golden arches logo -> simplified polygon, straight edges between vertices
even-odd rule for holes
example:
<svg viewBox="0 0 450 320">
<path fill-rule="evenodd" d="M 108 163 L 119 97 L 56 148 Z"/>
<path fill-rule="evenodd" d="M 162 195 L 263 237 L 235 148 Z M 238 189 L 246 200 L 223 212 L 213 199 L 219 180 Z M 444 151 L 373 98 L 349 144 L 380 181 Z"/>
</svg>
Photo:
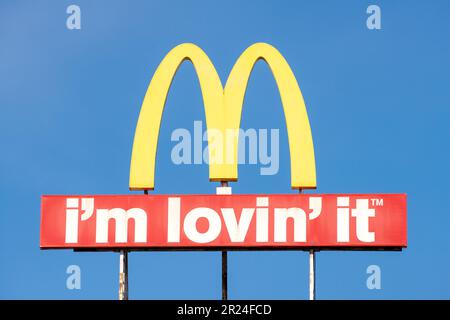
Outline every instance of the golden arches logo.
<svg viewBox="0 0 450 320">
<path fill-rule="evenodd" d="M 131 190 L 153 189 L 157 146 L 160 126 L 165 103 L 172 81 L 179 66 L 186 60 L 191 61 L 197 73 L 202 93 L 207 128 L 208 132 L 213 131 L 220 132 L 224 137 L 228 131 L 239 132 L 244 97 L 251 72 L 256 62 L 261 59 L 267 63 L 271 70 L 277 84 L 283 107 L 287 130 L 290 154 L 291 176 L 291 188 L 316 188 L 316 174 L 313 141 L 307 112 L 303 97 L 295 77 L 290 67 L 278 50 L 269 44 L 261 43 L 255 43 L 243 52 L 234 65 L 224 88 L 213 64 L 202 49 L 192 43 L 185 43 L 177 46 L 170 51 L 161 62 L 154 74 L 146 93 L 141 109 L 135 133 L 131 161 L 129 186 Z M 236 181 L 238 177 L 238 134 L 233 135 L 230 146 L 223 141 L 214 141 L 214 136 L 208 133 L 209 157 L 209 175 L 211 181 Z M 217 157 L 216 153 L 220 153 L 222 158 L 228 161 L 213 161 Z M 216 148 L 210 148 L 213 143 Z"/>
</svg>

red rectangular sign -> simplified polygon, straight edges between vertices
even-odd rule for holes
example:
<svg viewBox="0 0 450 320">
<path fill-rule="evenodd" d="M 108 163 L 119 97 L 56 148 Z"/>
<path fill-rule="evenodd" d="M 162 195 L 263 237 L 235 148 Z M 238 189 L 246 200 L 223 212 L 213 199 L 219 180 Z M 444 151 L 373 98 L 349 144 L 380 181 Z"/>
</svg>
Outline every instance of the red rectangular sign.
<svg viewBox="0 0 450 320">
<path fill-rule="evenodd" d="M 129 248 L 150 250 L 217 249 L 305 249 L 309 248 L 326 249 L 354 248 L 365 249 L 399 249 L 407 246 L 406 194 L 278 194 L 276 195 L 111 195 L 89 196 L 43 196 L 41 206 L 41 227 L 40 244 L 41 248 L 107 249 L 118 248 Z"/>
</svg>

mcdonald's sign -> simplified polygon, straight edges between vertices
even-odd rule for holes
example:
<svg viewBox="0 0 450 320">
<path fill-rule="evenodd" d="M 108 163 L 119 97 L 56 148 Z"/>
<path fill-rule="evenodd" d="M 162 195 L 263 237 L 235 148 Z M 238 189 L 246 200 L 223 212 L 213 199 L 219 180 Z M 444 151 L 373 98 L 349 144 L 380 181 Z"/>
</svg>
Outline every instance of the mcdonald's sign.
<svg viewBox="0 0 450 320">
<path fill-rule="evenodd" d="M 407 246 L 406 194 L 293 194 L 261 195 L 146 195 L 85 195 L 43 196 L 41 204 L 41 232 L 40 245 L 42 249 L 63 248 L 112 250 L 123 248 L 140 250 L 251 249 L 400 249 Z M 284 111 L 289 143 L 291 170 L 291 187 L 295 189 L 316 189 L 316 173 L 313 141 L 306 106 L 294 74 L 283 56 L 273 46 L 263 43 L 256 43 L 245 50 L 237 60 L 224 87 L 211 61 L 202 49 L 195 45 L 187 43 L 173 48 L 160 63 L 150 83 L 142 105 L 135 133 L 131 159 L 129 185 L 130 190 L 154 190 L 155 164 L 159 130 L 166 99 L 175 73 L 182 62 L 190 59 L 197 73 L 202 92 L 207 128 L 225 136 L 231 132 L 232 142 L 214 141 L 213 135 L 208 135 L 209 153 L 209 176 L 211 181 L 238 181 L 238 135 L 240 124 L 244 97 L 249 77 L 255 63 L 261 59 L 268 64 L 277 83 Z"/>
</svg>

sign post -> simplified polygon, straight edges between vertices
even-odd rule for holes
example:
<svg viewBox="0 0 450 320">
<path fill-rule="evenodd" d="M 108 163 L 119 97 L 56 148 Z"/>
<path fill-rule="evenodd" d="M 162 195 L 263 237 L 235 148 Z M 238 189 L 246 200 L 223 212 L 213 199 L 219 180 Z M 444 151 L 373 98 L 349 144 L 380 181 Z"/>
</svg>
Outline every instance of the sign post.
<svg viewBox="0 0 450 320">
<path fill-rule="evenodd" d="M 315 252 L 314 250 L 310 250 L 309 253 L 309 300 L 315 300 Z"/>
<path fill-rule="evenodd" d="M 222 300 L 226 300 L 228 299 L 228 295 L 227 290 L 228 292 L 227 279 L 227 264 L 228 266 L 227 251 L 225 250 L 223 251 L 222 252 Z"/>
<path fill-rule="evenodd" d="M 126 250 L 120 250 L 120 257 L 119 278 L 119 300 L 128 300 L 128 251 Z"/>
</svg>

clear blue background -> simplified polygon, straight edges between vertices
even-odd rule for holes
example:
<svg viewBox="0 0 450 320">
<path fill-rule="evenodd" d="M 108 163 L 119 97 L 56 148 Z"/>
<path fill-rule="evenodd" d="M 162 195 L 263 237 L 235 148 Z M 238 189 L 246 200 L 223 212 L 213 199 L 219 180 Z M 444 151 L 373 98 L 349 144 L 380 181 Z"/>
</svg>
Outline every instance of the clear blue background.
<svg viewBox="0 0 450 320">
<path fill-rule="evenodd" d="M 117 299 L 119 258 L 117 253 L 75 253 L 71 251 L 39 251 L 40 195 L 45 194 L 127 194 L 130 156 L 134 131 L 143 97 L 155 68 L 170 49 L 183 42 L 194 42 L 203 48 L 214 63 L 223 82 L 240 53 L 251 44 L 261 41 L 271 43 L 283 53 L 296 75 L 307 104 L 315 145 L 319 193 L 408 193 L 409 247 L 402 252 L 318 252 L 317 257 L 317 298 L 322 299 L 350 299 L 450 298 L 449 126 L 450 114 L 450 1 L 443 1 L 275 1 L 0 1 L 0 298 Z M 173 298 L 220 299 L 220 252 L 154 253 L 130 253 L 130 299 Z M 203 106 L 197 78 L 191 65 L 187 62 L 179 69 L 168 98 L 160 136 L 156 172 L 156 193 L 214 193 L 217 184 L 208 182 L 207 165 L 177 166 L 170 162 L 170 133 L 176 128 L 192 128 L 194 120 L 204 120 Z M 308 257 L 306 252 L 234 252 L 229 254 L 229 298 L 308 299 Z M 259 61 L 254 70 L 247 90 L 242 128 L 280 128 L 281 153 L 279 174 L 272 176 L 261 176 L 257 165 L 239 166 L 239 183 L 232 183 L 233 193 L 290 193 L 289 154 L 280 98 L 274 81 L 266 65 Z M 80 265 L 82 273 L 81 290 L 66 290 L 66 267 L 72 264 Z M 368 30 L 366 9 L 369 4 L 379 4 L 382 12 L 382 30 Z M 366 268 L 373 264 L 380 265 L 382 273 L 382 290 L 368 290 Z M 71 3 L 81 6 L 82 30 L 68 30 L 66 9 Z"/>
</svg>

